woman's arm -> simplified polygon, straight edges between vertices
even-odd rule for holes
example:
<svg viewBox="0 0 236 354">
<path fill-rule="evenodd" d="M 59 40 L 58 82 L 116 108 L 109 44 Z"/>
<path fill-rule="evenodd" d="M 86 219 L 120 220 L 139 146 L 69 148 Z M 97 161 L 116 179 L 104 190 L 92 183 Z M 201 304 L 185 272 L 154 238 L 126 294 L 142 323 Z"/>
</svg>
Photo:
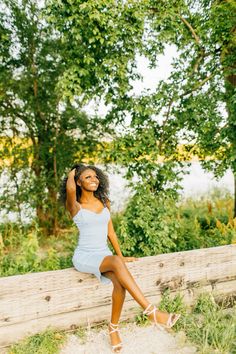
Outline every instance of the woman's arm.
<svg viewBox="0 0 236 354">
<path fill-rule="evenodd" d="M 75 169 L 73 169 L 73 170 L 69 172 L 66 187 L 66 207 L 70 213 L 72 217 L 78 212 L 79 208 L 78 201 L 77 203 L 76 196 L 76 184 L 74 179 L 75 173 Z"/>
<path fill-rule="evenodd" d="M 112 219 L 111 218 L 108 224 L 108 237 L 117 255 L 123 257 L 120 248 L 118 241 L 118 239 L 116 233 L 115 233 L 112 221 Z"/>
<path fill-rule="evenodd" d="M 118 241 L 118 238 L 116 234 L 113 225 L 112 220 L 111 218 L 108 224 L 108 237 L 117 255 L 121 257 L 125 262 L 131 262 L 136 260 L 139 258 L 131 257 L 123 257 L 120 248 Z M 108 201 L 107 206 L 110 210 L 110 204 Z"/>
</svg>

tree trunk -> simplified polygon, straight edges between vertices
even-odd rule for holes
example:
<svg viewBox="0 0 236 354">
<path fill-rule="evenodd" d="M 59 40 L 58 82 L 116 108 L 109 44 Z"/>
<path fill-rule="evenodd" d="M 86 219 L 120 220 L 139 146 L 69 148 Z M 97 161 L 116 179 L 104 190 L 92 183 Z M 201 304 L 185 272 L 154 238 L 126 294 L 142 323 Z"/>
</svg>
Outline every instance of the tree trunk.
<svg viewBox="0 0 236 354">
<path fill-rule="evenodd" d="M 36 179 L 35 191 L 36 197 L 36 214 L 40 229 L 42 230 L 44 234 L 48 235 L 52 233 L 51 218 L 50 211 L 49 213 L 48 209 L 52 209 L 51 206 L 45 205 L 47 204 L 44 197 L 44 191 L 42 191 L 42 189 L 47 187 L 43 184 L 41 189 L 37 187 L 41 185 L 41 179 L 43 178 L 44 162 L 42 158 L 41 157 L 40 150 L 40 146 L 42 142 L 40 138 L 38 138 L 38 144 L 34 146 L 34 159 L 32 165 L 32 169 L 35 175 Z"/>
<path fill-rule="evenodd" d="M 49 231 L 51 231 L 51 234 L 56 235 L 58 234 L 59 227 L 58 224 L 58 205 L 57 196 L 57 192 L 54 187 L 49 190 L 49 197 L 48 204 L 51 205 L 51 209 L 49 217 L 50 223 L 48 232 Z"/>
<path fill-rule="evenodd" d="M 59 229 L 58 222 L 58 202 L 57 197 L 58 187 L 57 164 L 56 154 L 56 150 L 54 147 L 53 152 L 50 153 L 50 144 L 48 145 L 49 140 L 50 142 L 50 137 L 45 133 L 43 137 L 41 136 L 38 140 L 38 145 L 35 147 L 34 160 L 32 167 L 36 177 L 36 188 L 41 184 L 42 177 L 43 179 L 46 174 L 46 181 L 42 184 L 41 188 L 36 189 L 37 198 L 36 205 L 36 212 L 38 220 L 39 225 L 45 235 L 57 235 Z"/>
</svg>

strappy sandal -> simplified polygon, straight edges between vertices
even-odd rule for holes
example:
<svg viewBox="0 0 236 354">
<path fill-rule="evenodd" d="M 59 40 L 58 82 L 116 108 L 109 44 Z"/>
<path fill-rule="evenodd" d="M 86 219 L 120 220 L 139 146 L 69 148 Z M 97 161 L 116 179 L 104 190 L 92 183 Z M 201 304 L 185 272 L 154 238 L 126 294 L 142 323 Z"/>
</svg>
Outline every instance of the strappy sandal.
<svg viewBox="0 0 236 354">
<path fill-rule="evenodd" d="M 122 349 L 122 342 L 119 343 L 115 345 L 111 345 L 112 347 L 112 351 L 115 353 L 120 353 Z M 113 330 L 109 331 L 109 336 L 111 333 L 118 332 L 119 332 L 118 324 L 114 324 L 110 322 L 109 326 Z"/>
<path fill-rule="evenodd" d="M 158 310 L 159 309 L 154 306 L 155 305 L 149 304 L 147 308 L 143 311 L 143 315 L 144 314 L 148 316 L 154 313 L 154 319 L 155 327 L 156 325 L 159 329 L 163 330 L 163 328 L 168 328 L 168 329 L 173 327 L 176 323 L 180 317 L 181 316 L 180 314 L 170 313 L 167 320 L 166 324 L 164 324 L 157 322 L 156 315 L 156 313 Z M 150 309 L 153 305 L 153 309 L 151 311 Z"/>
</svg>

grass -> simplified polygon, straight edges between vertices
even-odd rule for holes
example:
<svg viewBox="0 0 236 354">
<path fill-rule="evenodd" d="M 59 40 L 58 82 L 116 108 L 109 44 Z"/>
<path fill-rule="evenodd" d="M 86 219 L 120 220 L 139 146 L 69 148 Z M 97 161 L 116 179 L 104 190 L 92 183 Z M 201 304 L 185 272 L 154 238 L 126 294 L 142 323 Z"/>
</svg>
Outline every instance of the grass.
<svg viewBox="0 0 236 354">
<path fill-rule="evenodd" d="M 191 316 L 186 316 L 185 320 L 183 324 L 183 329 L 191 341 L 192 342 L 197 344 L 202 354 L 218 353 L 221 354 L 231 354 L 236 353 L 236 305 L 231 312 L 226 311 L 223 305 L 220 305 L 215 302 L 214 298 L 208 295 L 202 295 L 198 300 L 192 312 Z"/>
<path fill-rule="evenodd" d="M 30 336 L 13 345 L 8 349 L 7 354 L 58 354 L 62 346 L 66 343 L 67 335 L 72 334 L 79 338 L 81 343 L 85 344 L 87 340 L 88 328 L 80 326 L 77 328 L 72 330 L 66 331 L 58 331 L 49 329 L 41 333 Z M 99 325 L 97 329 L 101 329 Z"/>
<path fill-rule="evenodd" d="M 187 340 L 196 346 L 199 354 L 236 354 L 236 303 L 234 298 L 229 299 L 225 299 L 218 303 L 211 294 L 201 294 L 192 308 L 189 308 L 184 305 L 180 295 L 175 296 L 173 299 L 167 291 L 163 296 L 159 308 L 164 311 L 181 313 L 181 317 L 174 328 L 175 331 L 182 331 L 186 334 Z M 148 321 L 146 317 L 142 315 L 136 316 L 136 321 L 138 325 L 147 325 Z M 227 306 L 233 306 L 230 308 Z"/>
<path fill-rule="evenodd" d="M 191 308 L 184 305 L 182 298 L 179 294 L 173 298 L 167 290 L 163 295 L 159 308 L 165 311 L 181 313 L 182 315 L 173 330 L 181 334 L 185 334 L 181 337 L 185 343 L 186 340 L 197 348 L 199 354 L 236 354 L 236 305 L 235 298 L 228 298 L 220 301 L 216 299 L 210 294 L 202 294 Z M 23 340 L 9 348 L 8 354 L 58 354 L 61 347 L 66 341 L 67 332 L 48 330 L 42 333 L 34 335 Z M 86 343 L 89 329 L 85 327 L 79 327 L 69 333 L 77 336 L 82 343 Z M 135 321 L 138 326 L 147 326 L 151 323 L 141 314 L 136 316 Z M 104 324 L 94 326 L 99 330 L 104 327 Z"/>
<path fill-rule="evenodd" d="M 85 344 L 86 342 L 87 336 L 87 332 L 86 328 L 85 328 L 81 326 L 79 326 L 75 331 L 74 329 L 73 334 L 79 338 L 82 344 Z"/>
<path fill-rule="evenodd" d="M 65 342 L 66 336 L 65 332 L 61 332 L 50 330 L 46 330 L 48 331 L 31 336 L 20 342 L 10 347 L 8 354 L 55 354 L 59 353 L 60 347 Z"/>
</svg>

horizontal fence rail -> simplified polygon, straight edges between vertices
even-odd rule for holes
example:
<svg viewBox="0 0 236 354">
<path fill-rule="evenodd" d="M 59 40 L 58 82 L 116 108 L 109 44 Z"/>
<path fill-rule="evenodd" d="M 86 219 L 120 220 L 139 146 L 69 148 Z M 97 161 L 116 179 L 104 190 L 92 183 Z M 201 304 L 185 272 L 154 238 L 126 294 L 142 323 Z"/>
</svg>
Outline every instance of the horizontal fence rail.
<svg viewBox="0 0 236 354">
<path fill-rule="evenodd" d="M 101 284 L 94 276 L 79 272 L 71 268 L 62 270 L 34 273 L 0 278 L 0 347 L 5 347 L 25 337 L 42 331 L 49 327 L 59 329 L 73 329 L 78 326 L 110 319 L 112 285 Z M 232 294 L 236 292 L 236 244 L 218 247 L 158 255 L 159 256 L 144 257 L 135 262 L 127 263 L 128 268 L 145 294 L 151 302 L 158 304 L 165 289 L 169 289 L 173 295 L 178 293 L 182 295 L 186 304 L 191 304 L 201 292 L 213 292 L 219 296 Z M 133 318 L 141 309 L 127 292 L 122 315 L 122 320 Z"/>
</svg>

